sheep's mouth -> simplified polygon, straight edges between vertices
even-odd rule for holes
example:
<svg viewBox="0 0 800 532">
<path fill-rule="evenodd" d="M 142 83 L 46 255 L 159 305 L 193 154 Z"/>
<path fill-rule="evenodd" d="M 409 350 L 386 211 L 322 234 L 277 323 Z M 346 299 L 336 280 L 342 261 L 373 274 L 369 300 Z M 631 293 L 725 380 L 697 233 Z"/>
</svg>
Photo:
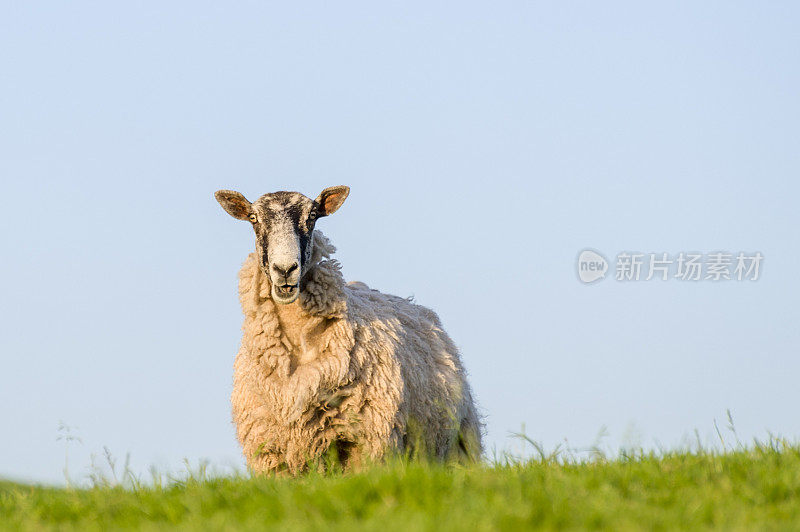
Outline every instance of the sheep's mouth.
<svg viewBox="0 0 800 532">
<path fill-rule="evenodd" d="M 293 302 L 296 298 L 299 292 L 297 284 L 292 285 L 286 284 L 281 285 L 274 285 L 273 289 L 275 297 L 279 302 L 284 303 L 289 303 Z"/>
</svg>

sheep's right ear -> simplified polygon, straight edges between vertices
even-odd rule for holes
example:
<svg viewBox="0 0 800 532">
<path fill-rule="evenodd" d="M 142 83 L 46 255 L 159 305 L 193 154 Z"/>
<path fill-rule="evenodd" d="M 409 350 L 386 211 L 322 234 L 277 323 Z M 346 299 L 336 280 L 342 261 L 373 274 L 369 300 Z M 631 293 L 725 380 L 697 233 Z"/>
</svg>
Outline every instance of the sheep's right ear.
<svg viewBox="0 0 800 532">
<path fill-rule="evenodd" d="M 250 202 L 239 192 L 228 190 L 220 190 L 214 193 L 216 199 L 226 212 L 235 218 L 242 220 L 249 220 L 249 217 L 252 212 L 252 207 Z"/>
</svg>

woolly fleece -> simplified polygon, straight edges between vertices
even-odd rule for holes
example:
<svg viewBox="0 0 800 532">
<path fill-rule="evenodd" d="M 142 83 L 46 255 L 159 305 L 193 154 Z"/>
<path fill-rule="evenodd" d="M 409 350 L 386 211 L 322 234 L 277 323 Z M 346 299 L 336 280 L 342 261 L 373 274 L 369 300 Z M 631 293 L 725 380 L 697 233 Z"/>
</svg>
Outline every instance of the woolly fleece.
<svg viewBox="0 0 800 532">
<path fill-rule="evenodd" d="M 336 250 L 322 233 L 314 231 L 314 256 L 301 284 L 294 327 L 302 329 L 312 341 L 294 347 L 283 329 L 277 305 L 272 301 L 270 279 L 263 273 L 253 252 L 249 255 L 239 273 L 239 295 L 245 319 L 240 350 L 235 360 L 232 405 L 237 434 L 249 467 L 257 473 L 278 472 L 300 473 L 333 446 L 345 467 L 353 467 L 364 459 L 379 460 L 390 451 L 420 450 L 442 459 L 455 456 L 477 459 L 481 452 L 481 426 L 459 353 L 433 311 L 404 299 L 369 289 L 364 283 L 345 284 L 338 262 L 329 257 Z"/>
</svg>

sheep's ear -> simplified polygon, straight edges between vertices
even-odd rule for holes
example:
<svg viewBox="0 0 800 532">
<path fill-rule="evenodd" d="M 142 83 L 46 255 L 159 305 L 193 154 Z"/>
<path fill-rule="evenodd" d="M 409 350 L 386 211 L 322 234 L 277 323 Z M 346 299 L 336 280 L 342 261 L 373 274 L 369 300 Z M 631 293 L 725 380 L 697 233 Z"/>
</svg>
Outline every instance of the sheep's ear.
<svg viewBox="0 0 800 532">
<path fill-rule="evenodd" d="M 334 187 L 329 187 L 322 191 L 316 200 L 318 207 L 318 215 L 319 217 L 331 215 L 338 210 L 348 196 L 350 189 L 346 186 L 332 186 Z"/>
<path fill-rule="evenodd" d="M 227 213 L 233 217 L 242 220 L 249 220 L 249 217 L 252 212 L 252 207 L 250 202 L 239 192 L 228 190 L 220 190 L 215 193 L 215 198 Z"/>
</svg>

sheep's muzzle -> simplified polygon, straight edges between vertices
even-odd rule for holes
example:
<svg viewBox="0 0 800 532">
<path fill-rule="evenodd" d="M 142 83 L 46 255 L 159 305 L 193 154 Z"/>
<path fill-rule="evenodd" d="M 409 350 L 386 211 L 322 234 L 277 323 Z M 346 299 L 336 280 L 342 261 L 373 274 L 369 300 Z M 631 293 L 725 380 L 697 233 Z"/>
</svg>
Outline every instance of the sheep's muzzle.
<svg viewBox="0 0 800 532">
<path fill-rule="evenodd" d="M 283 285 L 273 285 L 273 298 L 277 303 L 286 304 L 294 302 L 297 298 L 299 294 L 299 287 L 297 284 L 293 285 L 285 284 Z"/>
</svg>

